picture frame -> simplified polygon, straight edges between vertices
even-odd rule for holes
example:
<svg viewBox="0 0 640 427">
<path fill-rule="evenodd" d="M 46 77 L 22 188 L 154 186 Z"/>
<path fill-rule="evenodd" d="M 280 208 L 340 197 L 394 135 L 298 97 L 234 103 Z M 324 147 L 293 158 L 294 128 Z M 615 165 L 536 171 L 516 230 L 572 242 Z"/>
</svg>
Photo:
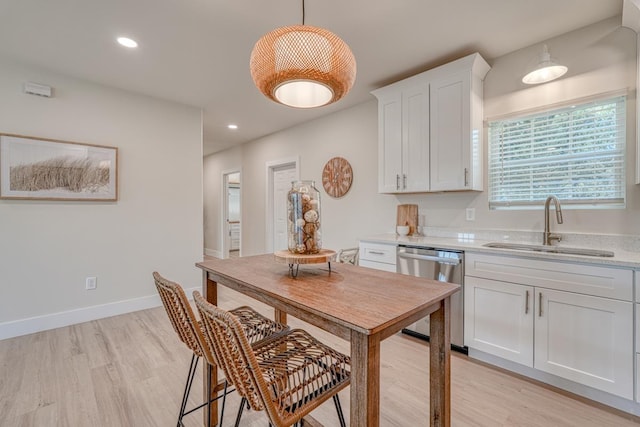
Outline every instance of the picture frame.
<svg viewBox="0 0 640 427">
<path fill-rule="evenodd" d="M 0 199 L 80 201 L 118 201 L 118 148 L 113 147 L 28 136 L 0 133 Z"/>
</svg>

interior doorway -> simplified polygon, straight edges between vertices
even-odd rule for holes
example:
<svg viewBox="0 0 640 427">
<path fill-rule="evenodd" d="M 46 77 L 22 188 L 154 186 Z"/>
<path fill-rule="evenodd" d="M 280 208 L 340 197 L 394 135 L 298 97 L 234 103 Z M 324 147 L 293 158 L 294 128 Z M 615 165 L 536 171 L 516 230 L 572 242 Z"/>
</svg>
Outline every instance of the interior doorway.
<svg viewBox="0 0 640 427">
<path fill-rule="evenodd" d="M 288 248 L 287 235 L 287 205 L 286 198 L 288 193 L 291 188 L 291 182 L 299 179 L 298 158 L 283 160 L 267 164 L 267 179 L 268 183 L 267 206 L 267 243 L 266 247 L 268 251 L 273 252 L 280 250 L 284 250 Z"/>
<path fill-rule="evenodd" d="M 222 237 L 223 235 L 222 255 L 223 259 L 238 257 L 241 253 L 241 191 L 240 172 L 235 171 L 223 174 L 224 191 L 223 216 Z"/>
</svg>

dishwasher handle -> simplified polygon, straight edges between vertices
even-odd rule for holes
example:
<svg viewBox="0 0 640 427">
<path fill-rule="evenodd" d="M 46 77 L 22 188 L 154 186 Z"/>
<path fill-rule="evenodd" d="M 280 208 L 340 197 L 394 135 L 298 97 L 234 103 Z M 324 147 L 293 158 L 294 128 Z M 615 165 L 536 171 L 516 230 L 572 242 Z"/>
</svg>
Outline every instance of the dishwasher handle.
<svg viewBox="0 0 640 427">
<path fill-rule="evenodd" d="M 457 265 L 461 264 L 461 260 L 458 258 L 452 258 L 435 256 L 427 255 L 414 254 L 401 251 L 398 253 L 398 257 L 412 259 L 428 261 L 434 261 L 443 264 Z"/>
</svg>

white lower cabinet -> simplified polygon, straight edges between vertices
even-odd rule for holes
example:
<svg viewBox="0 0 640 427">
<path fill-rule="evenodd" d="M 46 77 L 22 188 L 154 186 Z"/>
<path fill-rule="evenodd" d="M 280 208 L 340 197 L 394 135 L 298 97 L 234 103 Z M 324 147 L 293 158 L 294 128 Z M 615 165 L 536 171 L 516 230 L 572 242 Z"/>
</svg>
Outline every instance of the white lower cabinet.
<svg viewBox="0 0 640 427">
<path fill-rule="evenodd" d="M 636 373 L 636 383 L 637 381 L 636 390 L 636 401 L 640 403 L 640 354 L 639 352 L 636 356 L 636 364 L 637 368 Z"/>
<path fill-rule="evenodd" d="M 520 258 L 468 254 L 466 258 L 468 267 L 465 282 L 465 344 L 470 348 L 630 400 L 634 400 L 634 330 L 633 304 L 630 295 L 628 301 L 567 291 L 572 289 L 583 290 L 584 285 L 571 285 L 585 275 L 585 271 L 580 272 L 576 264 L 563 264 L 558 262 L 533 260 L 529 263 Z M 611 285 L 611 292 L 616 295 L 628 295 L 633 283 L 631 270 L 623 274 L 615 269 L 598 266 L 597 276 Z M 539 282 L 545 286 L 534 286 L 538 281 L 532 273 L 532 262 L 542 277 L 549 276 L 548 272 L 554 272 L 555 281 L 540 278 Z M 507 270 L 510 278 L 521 278 L 523 284 L 494 279 Z M 556 285 L 558 289 L 550 289 L 549 284 Z M 615 276 L 618 280 L 608 281 Z"/>
<path fill-rule="evenodd" d="M 467 276 L 464 283 L 465 307 L 465 345 L 530 367 L 533 367 L 533 317 L 531 313 L 531 296 L 534 291 L 531 287 Z"/>
<path fill-rule="evenodd" d="M 636 354 L 636 366 L 638 367 L 636 370 L 636 402 L 640 402 L 640 353 Z"/>
<path fill-rule="evenodd" d="M 390 244 L 367 242 L 360 241 L 359 246 L 359 266 L 361 266 L 391 272 L 396 272 L 396 244 Z"/>
<path fill-rule="evenodd" d="M 609 393 L 630 399 L 633 399 L 633 307 L 631 302 L 610 299 L 548 289 L 535 289 L 535 345 L 534 364 L 535 368 Z"/>
<path fill-rule="evenodd" d="M 636 314 L 635 312 L 636 320 L 636 336 L 635 338 L 636 346 L 636 401 L 640 403 L 640 304 L 636 304 Z M 640 296 L 638 290 L 638 277 L 636 277 L 636 301 L 640 301 Z"/>
</svg>

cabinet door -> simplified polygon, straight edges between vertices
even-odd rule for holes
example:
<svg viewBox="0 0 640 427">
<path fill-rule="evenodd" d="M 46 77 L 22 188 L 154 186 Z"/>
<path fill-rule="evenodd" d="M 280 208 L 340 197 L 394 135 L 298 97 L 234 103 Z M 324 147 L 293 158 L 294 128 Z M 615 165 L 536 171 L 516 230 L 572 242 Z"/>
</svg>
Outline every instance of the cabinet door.
<svg viewBox="0 0 640 427">
<path fill-rule="evenodd" d="M 536 288 L 535 339 L 535 368 L 573 381 L 629 399 L 633 399 L 633 310 L 632 303 L 628 302 L 567 292 Z"/>
<path fill-rule="evenodd" d="M 403 167 L 400 186 L 402 192 L 420 192 L 429 191 L 429 168 L 430 164 L 429 159 L 429 87 L 427 83 L 423 83 L 402 91 L 402 98 L 403 105 L 402 112 L 403 148 L 402 163 Z"/>
<path fill-rule="evenodd" d="M 470 133 L 471 107 L 470 98 L 470 72 L 453 74 L 449 77 L 430 82 L 430 171 L 431 191 L 460 190 L 470 189 L 469 183 L 470 177 L 470 154 L 471 148 Z"/>
<path fill-rule="evenodd" d="M 533 287 L 465 276 L 464 284 L 465 309 L 464 324 L 464 345 L 484 352 L 531 367 L 533 366 Z"/>
<path fill-rule="evenodd" d="M 640 403 L 640 353 L 636 353 L 636 367 L 637 365 L 636 374 L 636 383 L 637 381 L 636 390 L 636 401 Z"/>
<path fill-rule="evenodd" d="M 402 170 L 402 99 L 401 92 L 398 91 L 379 98 L 378 113 L 378 133 L 379 137 L 378 168 L 378 191 L 381 193 L 394 193 L 399 192 L 401 188 Z"/>
</svg>

